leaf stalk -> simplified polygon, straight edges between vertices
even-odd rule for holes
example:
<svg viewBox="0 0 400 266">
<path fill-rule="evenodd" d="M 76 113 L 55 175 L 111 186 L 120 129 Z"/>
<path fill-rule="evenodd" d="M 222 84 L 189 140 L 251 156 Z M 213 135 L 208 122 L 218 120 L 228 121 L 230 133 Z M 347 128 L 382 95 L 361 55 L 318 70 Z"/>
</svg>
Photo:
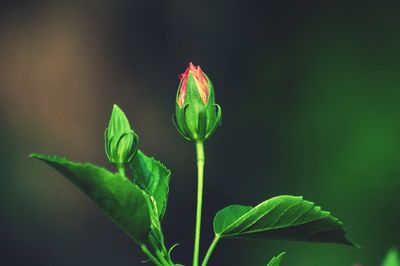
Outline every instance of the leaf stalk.
<svg viewBox="0 0 400 266">
<path fill-rule="evenodd" d="M 143 245 L 140 246 L 142 250 L 155 264 L 155 265 L 159 266 L 163 266 L 163 264 L 159 262 L 157 258 L 148 250 L 147 246 L 143 244 Z"/>
<path fill-rule="evenodd" d="M 214 250 L 220 239 L 221 239 L 219 235 L 215 235 L 215 236 L 207 252 L 201 265 L 202 266 L 206 266 Z"/>
</svg>

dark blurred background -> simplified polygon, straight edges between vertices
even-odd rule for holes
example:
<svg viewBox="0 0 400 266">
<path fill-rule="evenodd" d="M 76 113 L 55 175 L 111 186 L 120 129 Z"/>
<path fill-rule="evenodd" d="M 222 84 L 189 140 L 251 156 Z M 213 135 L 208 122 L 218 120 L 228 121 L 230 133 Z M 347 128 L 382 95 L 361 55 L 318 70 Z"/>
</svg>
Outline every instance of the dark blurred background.
<svg viewBox="0 0 400 266">
<path fill-rule="evenodd" d="M 1 1 L 0 17 L 0 224 L 0 265 L 140 265 L 144 257 L 136 246 L 104 216 L 98 208 L 62 176 L 40 162 L 27 159 L 32 151 L 62 155 L 77 161 L 88 161 L 108 166 L 103 149 L 103 134 L 114 102 L 123 108 L 140 137 L 140 148 L 164 162 L 173 171 L 169 204 L 164 224 L 168 246 L 179 243 L 172 253 L 175 261 L 190 265 L 192 256 L 196 187 L 195 148 L 179 136 L 171 123 L 179 73 L 183 72 L 190 61 L 201 66 L 213 81 L 217 99 L 223 109 L 223 124 L 213 138 L 206 143 L 206 169 L 202 251 L 203 255 L 212 238 L 212 220 L 216 211 L 231 203 L 254 205 L 272 196 L 283 194 L 303 195 L 307 199 L 318 203 L 343 221 L 351 239 L 363 246 L 363 250 L 337 245 L 278 241 L 222 240 L 209 265 L 266 265 L 266 261 L 283 250 L 288 251 L 282 265 L 378 265 L 389 247 L 400 244 L 400 211 L 399 202 L 400 174 L 400 1 L 394 1 L 183 1 Z"/>
</svg>

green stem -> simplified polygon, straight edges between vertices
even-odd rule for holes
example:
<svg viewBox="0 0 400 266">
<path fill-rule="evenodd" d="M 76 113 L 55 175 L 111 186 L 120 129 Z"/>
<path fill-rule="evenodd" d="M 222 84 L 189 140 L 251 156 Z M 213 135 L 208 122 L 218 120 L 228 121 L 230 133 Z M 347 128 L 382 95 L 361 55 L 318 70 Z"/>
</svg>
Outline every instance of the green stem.
<svg viewBox="0 0 400 266">
<path fill-rule="evenodd" d="M 157 256 L 162 263 L 162 264 L 166 266 L 170 266 L 171 265 L 164 257 L 163 253 L 161 251 L 157 250 L 156 253 Z"/>
<path fill-rule="evenodd" d="M 218 235 L 216 235 L 211 244 L 209 248 L 201 265 L 202 266 L 206 266 L 216 246 L 220 239 L 220 236 Z"/>
<path fill-rule="evenodd" d="M 155 236 L 150 235 L 150 242 L 152 246 L 155 251 L 157 257 L 161 263 L 163 265 L 167 266 L 174 265 L 170 259 L 167 251 L 165 248 L 164 243 L 160 243 L 162 250 L 159 248 L 154 237 Z M 167 256 L 168 260 L 164 257 Z"/>
<path fill-rule="evenodd" d="M 201 217 L 202 207 L 203 185 L 203 179 L 205 159 L 203 142 L 199 141 L 196 144 L 197 167 L 198 169 L 198 179 L 197 198 L 196 219 L 195 236 L 194 249 L 193 262 L 193 266 L 198 266 L 199 264 L 200 237 L 201 227 Z"/>
<path fill-rule="evenodd" d="M 147 245 L 142 244 L 144 245 L 140 245 L 141 248 L 144 253 L 158 266 L 163 266 L 163 264 L 159 262 L 155 256 L 150 252 L 146 246 Z"/>
<path fill-rule="evenodd" d="M 125 167 L 122 163 L 122 165 L 117 165 L 117 169 L 119 174 L 123 176 L 125 176 Z"/>
</svg>

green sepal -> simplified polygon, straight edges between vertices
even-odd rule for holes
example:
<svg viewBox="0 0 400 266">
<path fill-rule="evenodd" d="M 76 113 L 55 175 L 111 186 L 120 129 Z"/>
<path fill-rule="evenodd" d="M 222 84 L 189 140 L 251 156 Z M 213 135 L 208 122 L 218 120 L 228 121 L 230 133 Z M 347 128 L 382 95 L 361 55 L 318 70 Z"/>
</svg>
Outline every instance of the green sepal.
<svg viewBox="0 0 400 266">
<path fill-rule="evenodd" d="M 176 114 L 173 114 L 172 117 L 172 121 L 174 126 L 177 130 L 178 132 L 185 140 L 190 141 L 191 141 L 190 138 L 185 135 L 181 130 L 177 123 L 177 119 L 176 121 L 177 117 Z"/>
<path fill-rule="evenodd" d="M 133 240 L 140 244 L 147 243 L 151 225 L 149 208 L 145 193 L 135 184 L 125 177 L 89 163 L 79 163 L 73 162 L 61 157 L 39 154 L 31 154 L 29 158 L 35 158 L 45 162 L 63 175 L 97 204 L 111 220 L 116 224 Z"/>
<path fill-rule="evenodd" d="M 179 106 L 177 106 L 176 117 L 177 127 L 178 125 L 179 130 L 182 134 L 184 136 L 191 140 L 193 139 L 193 136 L 190 130 L 186 121 L 187 121 L 187 112 L 189 105 L 190 104 L 184 104 L 182 108 L 179 108 Z"/>
<path fill-rule="evenodd" d="M 205 104 L 205 108 L 207 115 L 207 134 L 209 133 L 214 124 L 216 117 L 215 100 L 214 89 L 213 85 L 211 81 L 207 76 L 208 81 L 209 95 L 209 99 L 206 105 Z"/>
<path fill-rule="evenodd" d="M 285 256 L 286 252 L 283 252 L 281 253 L 277 256 L 273 257 L 269 263 L 268 262 L 267 266 L 280 266 L 281 261 L 284 254 Z"/>
<path fill-rule="evenodd" d="M 130 162 L 136 152 L 138 145 L 139 139 L 138 137 L 131 128 L 128 120 L 126 116 L 122 110 L 118 106 L 114 104 L 109 124 L 105 131 L 105 149 L 108 160 L 113 164 L 119 166 Z"/>
<path fill-rule="evenodd" d="M 109 137 L 111 138 L 107 139 L 108 133 L 107 135 L 108 129 L 107 127 L 104 132 L 104 136 L 105 142 L 104 140 L 105 146 L 105 150 L 106 156 L 109 162 L 113 161 L 112 160 L 110 156 L 110 152 L 109 147 L 111 142 L 113 138 L 114 137 Z"/>
<path fill-rule="evenodd" d="M 170 247 L 168 251 L 168 255 L 171 256 L 171 253 L 173 250 L 174 249 L 178 246 L 180 245 L 180 243 L 176 243 Z"/>
<path fill-rule="evenodd" d="M 205 107 L 197 88 L 193 75 L 189 71 L 186 87 L 185 103 L 183 109 L 183 118 L 184 116 L 183 126 L 186 130 L 187 134 L 193 140 L 201 140 L 199 129 L 199 117 L 204 111 Z M 203 120 L 203 123 L 206 123 L 206 120 Z"/>
<path fill-rule="evenodd" d="M 197 138 L 200 140 L 204 140 L 207 132 L 207 115 L 205 110 L 204 109 L 200 109 L 198 113 L 197 132 Z"/>
<path fill-rule="evenodd" d="M 205 138 L 206 139 L 210 138 L 215 132 L 221 124 L 222 120 L 222 111 L 221 107 L 218 104 L 214 104 L 217 110 L 216 113 L 217 115 L 213 125 L 207 134 Z"/>
</svg>

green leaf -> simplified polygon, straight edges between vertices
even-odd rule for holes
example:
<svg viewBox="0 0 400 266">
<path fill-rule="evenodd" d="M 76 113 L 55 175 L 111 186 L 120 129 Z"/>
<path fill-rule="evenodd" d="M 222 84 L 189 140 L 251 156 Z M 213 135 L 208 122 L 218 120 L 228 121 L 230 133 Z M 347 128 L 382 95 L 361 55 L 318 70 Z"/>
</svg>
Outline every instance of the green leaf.
<svg viewBox="0 0 400 266">
<path fill-rule="evenodd" d="M 153 197 L 156 203 L 158 216 L 159 216 L 161 220 L 165 213 L 168 199 L 169 188 L 169 184 L 171 173 L 164 165 L 157 160 L 151 157 L 146 156 L 142 151 L 138 150 L 131 163 L 130 162 L 130 166 L 135 183 L 141 188 L 146 191 L 149 195 Z"/>
<path fill-rule="evenodd" d="M 279 266 L 283 256 L 286 252 L 283 252 L 281 253 L 277 256 L 273 257 L 269 263 L 268 262 L 267 266 Z"/>
<path fill-rule="evenodd" d="M 249 206 L 235 205 L 231 205 L 219 211 L 215 217 L 213 227 L 214 225 L 214 232 L 217 234 L 222 234 L 226 228 L 232 224 L 237 220 L 243 215 L 253 209 L 253 207 Z"/>
<path fill-rule="evenodd" d="M 97 204 L 109 217 L 115 223 L 131 238 L 139 243 L 146 243 L 150 229 L 150 221 L 149 208 L 143 191 L 136 185 L 127 178 L 118 174 L 114 174 L 103 168 L 87 163 L 82 164 L 73 162 L 61 157 L 38 154 L 31 154 L 30 157 L 39 159 L 45 162 L 54 168 L 67 178 Z"/>
<path fill-rule="evenodd" d="M 356 246 L 345 237 L 345 232 L 340 221 L 328 212 L 324 211 L 313 203 L 305 200 L 301 197 L 284 195 L 272 198 L 254 207 L 235 205 L 227 207 L 218 212 L 214 219 L 214 230 L 216 235 L 227 238 L 255 238 L 260 239 L 264 238 L 316 242 L 327 242 L 345 244 Z"/>
<path fill-rule="evenodd" d="M 382 266 L 400 266 L 400 261 L 398 252 L 396 248 L 391 248 L 388 252 L 382 264 Z"/>
</svg>

